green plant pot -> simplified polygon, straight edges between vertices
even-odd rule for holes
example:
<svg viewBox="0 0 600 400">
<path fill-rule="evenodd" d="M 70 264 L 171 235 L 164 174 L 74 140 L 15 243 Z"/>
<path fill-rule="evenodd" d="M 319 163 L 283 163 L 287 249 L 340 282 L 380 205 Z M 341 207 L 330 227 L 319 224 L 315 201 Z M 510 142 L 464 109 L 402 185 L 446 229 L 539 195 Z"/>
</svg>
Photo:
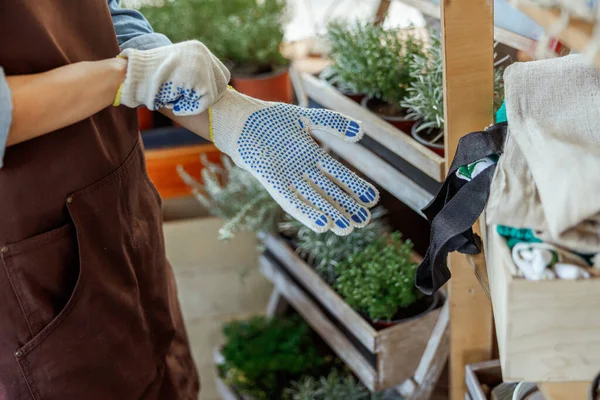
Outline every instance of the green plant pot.
<svg viewBox="0 0 600 400">
<path fill-rule="evenodd" d="M 375 114 L 380 118 L 391 124 L 408 135 L 416 121 L 405 118 L 407 113 L 404 108 L 395 107 L 381 100 L 369 97 L 364 97 L 361 102 L 361 105 Z"/>
<path fill-rule="evenodd" d="M 405 321 L 417 318 L 424 315 L 438 307 L 443 301 L 440 294 L 437 293 L 432 296 L 428 296 L 423 298 L 406 308 L 400 308 L 396 316 L 393 317 L 391 321 L 383 320 L 373 320 L 371 321 L 377 330 L 384 329 Z"/>
<path fill-rule="evenodd" d="M 444 157 L 445 153 L 445 148 L 442 139 L 442 143 L 431 143 L 430 140 L 436 137 L 440 132 L 440 130 L 435 128 L 430 128 L 424 131 L 417 132 L 418 127 L 422 124 L 422 121 L 419 121 L 412 126 L 411 131 L 411 136 L 418 142 L 429 148 L 440 156 Z"/>
</svg>

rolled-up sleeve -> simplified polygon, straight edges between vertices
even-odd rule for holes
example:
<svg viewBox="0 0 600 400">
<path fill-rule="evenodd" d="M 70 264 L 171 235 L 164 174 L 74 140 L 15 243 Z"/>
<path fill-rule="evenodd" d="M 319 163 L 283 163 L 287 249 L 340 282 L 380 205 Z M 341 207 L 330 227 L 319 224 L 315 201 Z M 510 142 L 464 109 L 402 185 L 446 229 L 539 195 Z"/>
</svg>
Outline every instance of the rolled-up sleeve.
<svg viewBox="0 0 600 400">
<path fill-rule="evenodd" d="M 12 108 L 13 110 L 11 92 L 6 79 L 3 69 L 0 66 L 0 169 L 3 164 L 3 160 L 9 132 L 12 120 Z"/>
<path fill-rule="evenodd" d="M 115 31 L 121 50 L 132 48 L 140 50 L 145 50 L 159 47 L 171 44 L 171 42 L 165 35 L 154 32 L 150 24 L 139 11 L 120 7 L 118 0 L 108 0 L 108 3 L 112 18 Z"/>
</svg>

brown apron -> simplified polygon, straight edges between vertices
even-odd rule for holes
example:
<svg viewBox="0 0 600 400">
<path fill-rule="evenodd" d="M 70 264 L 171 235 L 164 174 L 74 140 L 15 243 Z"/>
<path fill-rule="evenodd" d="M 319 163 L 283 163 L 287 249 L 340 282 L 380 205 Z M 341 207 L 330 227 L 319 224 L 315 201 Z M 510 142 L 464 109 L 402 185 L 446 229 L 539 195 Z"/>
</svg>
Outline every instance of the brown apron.
<svg viewBox="0 0 600 400">
<path fill-rule="evenodd" d="M 0 399 L 20 400 L 25 399 L 63 400 L 80 399 L 197 399 L 199 385 L 179 308 L 173 275 L 166 259 L 162 234 L 161 201 L 146 173 L 143 149 L 140 142 L 135 111 L 124 107 L 110 107 L 85 120 L 45 136 L 8 148 L 0 174 Z M 115 57 L 119 50 L 106 0 L 0 0 L 0 64 L 8 75 L 39 73 L 73 62 L 99 60 Z"/>
</svg>

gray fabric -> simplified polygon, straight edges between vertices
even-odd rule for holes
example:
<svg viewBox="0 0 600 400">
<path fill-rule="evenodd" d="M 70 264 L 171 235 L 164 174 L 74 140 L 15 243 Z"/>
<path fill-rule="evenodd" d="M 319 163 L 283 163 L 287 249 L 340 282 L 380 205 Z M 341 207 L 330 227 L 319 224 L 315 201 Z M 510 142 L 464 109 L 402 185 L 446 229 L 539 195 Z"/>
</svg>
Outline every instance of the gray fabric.
<svg viewBox="0 0 600 400">
<path fill-rule="evenodd" d="M 6 144 L 12 120 L 12 102 L 10 89 L 8 85 L 2 68 L 0 66 L 0 169 L 3 164 L 3 158 L 6 146 Z"/>
<path fill-rule="evenodd" d="M 132 48 L 140 50 L 145 50 L 159 47 L 171 44 L 171 41 L 164 35 L 158 33 L 154 33 L 151 26 L 141 13 L 135 10 L 120 8 L 118 0 L 107 0 L 113 21 L 115 31 L 121 50 Z M 5 152 L 7 139 L 12 120 L 12 99 L 10 90 L 3 71 L 0 65 L 0 169 L 3 164 L 3 157 Z"/>
</svg>

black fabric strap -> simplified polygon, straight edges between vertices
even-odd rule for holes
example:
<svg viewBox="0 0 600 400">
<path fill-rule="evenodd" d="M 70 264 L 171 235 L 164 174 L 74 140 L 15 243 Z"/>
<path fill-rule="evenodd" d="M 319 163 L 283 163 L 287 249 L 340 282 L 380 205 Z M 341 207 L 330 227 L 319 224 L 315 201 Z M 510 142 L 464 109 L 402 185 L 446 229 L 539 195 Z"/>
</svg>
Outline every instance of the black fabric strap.
<svg viewBox="0 0 600 400">
<path fill-rule="evenodd" d="M 487 168 L 469 182 L 457 177 L 455 173 L 461 166 L 466 165 L 488 156 L 502 154 L 503 147 L 507 132 L 507 123 L 502 123 L 493 126 L 482 132 L 474 132 L 463 137 L 459 142 L 456 154 L 447 177 L 436 197 L 423 210 L 431 225 L 430 245 L 423 261 L 418 268 L 416 278 L 416 285 L 424 294 L 433 294 L 450 279 L 451 274 L 447 266 L 447 257 L 450 252 L 457 251 L 466 254 L 478 254 L 481 250 L 481 240 L 472 232 L 472 227 L 484 209 L 489 196 L 491 181 L 497 166 L 493 165 Z"/>
</svg>

